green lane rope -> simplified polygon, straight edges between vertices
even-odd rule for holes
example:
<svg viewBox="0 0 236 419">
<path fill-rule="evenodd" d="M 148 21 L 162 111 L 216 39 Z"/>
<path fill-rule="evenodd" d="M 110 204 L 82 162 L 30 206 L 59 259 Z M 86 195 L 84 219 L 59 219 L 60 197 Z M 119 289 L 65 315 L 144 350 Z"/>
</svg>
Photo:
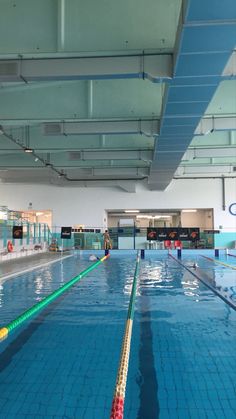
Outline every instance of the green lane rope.
<svg viewBox="0 0 236 419">
<path fill-rule="evenodd" d="M 9 332 L 10 332 L 20 325 L 26 320 L 32 316 L 41 309 L 53 301 L 63 293 L 73 286 L 75 283 L 79 282 L 82 278 L 99 265 L 110 256 L 108 254 L 87 268 L 78 275 L 56 290 L 36 304 L 24 312 L 19 316 L 4 327 L 0 329 L 0 340 L 4 339 L 8 336 Z"/>
<path fill-rule="evenodd" d="M 129 304 L 128 312 L 127 316 L 127 320 L 129 319 L 133 320 L 134 314 L 135 301 L 137 285 L 137 280 L 139 272 L 140 262 L 140 257 L 138 256 L 137 258 L 135 270 L 133 282 L 131 294 Z"/>
</svg>

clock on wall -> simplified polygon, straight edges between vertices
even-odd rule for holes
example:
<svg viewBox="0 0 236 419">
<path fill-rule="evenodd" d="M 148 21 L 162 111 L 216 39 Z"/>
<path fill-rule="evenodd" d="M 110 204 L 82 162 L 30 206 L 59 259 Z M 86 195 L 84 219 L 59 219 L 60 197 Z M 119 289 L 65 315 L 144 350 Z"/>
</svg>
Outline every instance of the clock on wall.
<svg viewBox="0 0 236 419">
<path fill-rule="evenodd" d="M 233 203 L 229 206 L 229 210 L 230 214 L 236 216 L 236 202 L 234 203 Z"/>
</svg>

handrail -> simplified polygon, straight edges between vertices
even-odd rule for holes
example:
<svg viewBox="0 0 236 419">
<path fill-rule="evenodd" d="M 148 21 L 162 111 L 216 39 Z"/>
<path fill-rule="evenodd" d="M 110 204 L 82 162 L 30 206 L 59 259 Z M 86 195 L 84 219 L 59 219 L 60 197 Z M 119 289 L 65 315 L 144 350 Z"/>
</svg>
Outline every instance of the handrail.
<svg viewBox="0 0 236 419">
<path fill-rule="evenodd" d="M 8 337 L 9 332 L 10 332 L 20 325 L 26 320 L 48 304 L 53 301 L 63 293 L 73 286 L 73 285 L 79 281 L 86 275 L 100 264 L 110 256 L 108 254 L 87 268 L 78 275 L 56 290 L 27 310 L 15 319 L 0 329 L 0 341 Z"/>
<path fill-rule="evenodd" d="M 130 352 L 131 339 L 132 335 L 132 329 L 134 313 L 134 307 L 136 294 L 137 280 L 139 271 L 140 255 L 137 256 L 135 271 L 130 298 L 128 311 L 125 330 L 121 351 L 119 367 L 116 380 L 116 384 L 113 399 L 111 412 L 110 419 L 122 419 L 124 414 L 124 403 L 127 377 Z"/>
</svg>

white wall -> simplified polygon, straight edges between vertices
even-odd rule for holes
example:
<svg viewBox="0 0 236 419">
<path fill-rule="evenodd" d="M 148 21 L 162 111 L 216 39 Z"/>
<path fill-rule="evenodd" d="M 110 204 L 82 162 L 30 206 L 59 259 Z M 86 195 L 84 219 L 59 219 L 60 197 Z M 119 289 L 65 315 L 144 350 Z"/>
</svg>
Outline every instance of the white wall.
<svg viewBox="0 0 236 419">
<path fill-rule="evenodd" d="M 201 229 L 212 229 L 213 227 L 212 223 L 211 210 L 199 210 L 195 213 L 182 212 L 181 217 L 182 227 L 198 227 Z"/>
<path fill-rule="evenodd" d="M 222 184 L 221 179 L 204 179 L 196 180 L 179 180 L 173 181 L 166 191 L 147 191 L 142 185 L 138 186 L 136 193 L 129 193 L 120 189 L 112 188 L 93 188 L 59 187 L 42 185 L 0 184 L 0 205 L 5 205 L 14 210 L 21 209 L 27 209 L 29 202 L 33 202 L 33 209 L 53 209 L 53 224 L 58 226 L 67 225 L 82 224 L 93 227 L 105 226 L 107 221 L 106 210 L 123 209 L 154 209 L 213 208 L 214 212 L 214 227 L 218 229 L 221 224 L 223 227 L 222 231 L 236 231 L 236 216 L 232 216 L 227 209 L 231 203 L 236 201 L 236 179 L 226 179 L 226 211 L 222 211 Z"/>
</svg>

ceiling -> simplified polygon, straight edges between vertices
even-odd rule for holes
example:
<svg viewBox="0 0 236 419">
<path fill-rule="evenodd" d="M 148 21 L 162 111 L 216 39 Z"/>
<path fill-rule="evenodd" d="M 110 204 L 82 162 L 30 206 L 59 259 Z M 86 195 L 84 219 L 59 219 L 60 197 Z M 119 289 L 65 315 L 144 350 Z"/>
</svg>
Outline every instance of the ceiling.
<svg viewBox="0 0 236 419">
<path fill-rule="evenodd" d="M 119 0 L 99 0 L 84 1 L 80 0 L 1 0 L 0 27 L 0 182 L 51 184 L 63 186 L 118 186 L 129 192 L 135 192 L 137 184 L 141 183 L 149 190 L 164 190 L 174 178 L 236 176 L 236 17 L 235 0 L 218 1 L 212 10 L 212 0 Z"/>
</svg>

